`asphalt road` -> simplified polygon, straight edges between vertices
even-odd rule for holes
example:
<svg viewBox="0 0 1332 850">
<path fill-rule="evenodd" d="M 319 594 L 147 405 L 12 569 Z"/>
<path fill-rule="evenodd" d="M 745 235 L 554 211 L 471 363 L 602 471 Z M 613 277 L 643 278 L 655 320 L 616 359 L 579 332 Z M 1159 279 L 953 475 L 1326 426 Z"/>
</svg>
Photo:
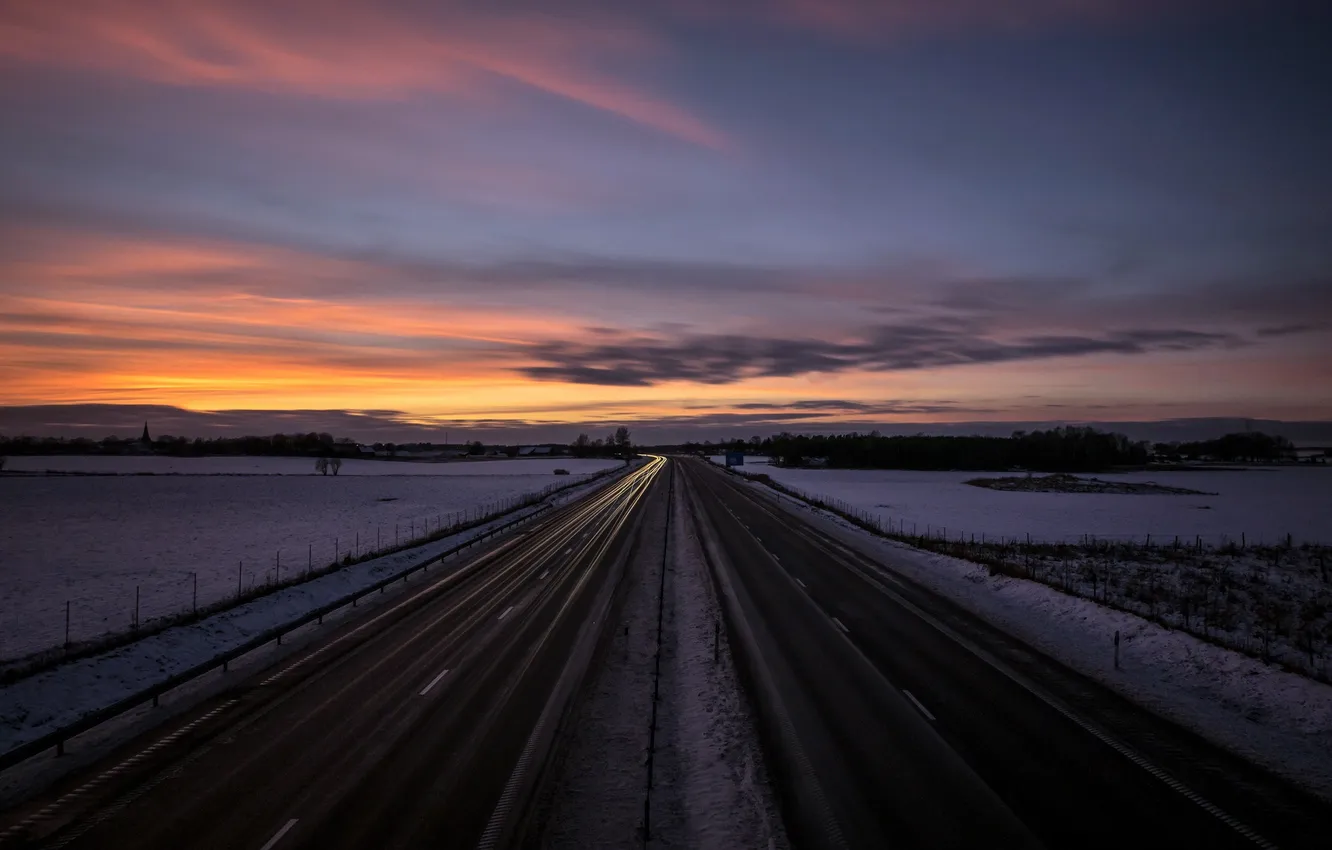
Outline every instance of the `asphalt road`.
<svg viewBox="0 0 1332 850">
<path fill-rule="evenodd" d="M 759 714 L 781 720 L 764 735 L 781 779 L 787 825 L 802 847 L 1202 847 L 1213 848 L 1326 846 L 1332 834 L 1332 809 L 1248 764 L 1243 763 L 1008 638 L 831 537 L 709 464 L 683 460 L 677 483 L 693 501 L 720 581 L 727 585 L 752 643 L 747 667 L 761 669 L 772 686 L 767 697 L 750 682 Z"/>
<path fill-rule="evenodd" d="M 500 846 L 523 815 L 520 794 L 540 769 L 542 734 L 577 673 L 573 662 L 600 633 L 596 614 L 611 596 L 617 572 L 631 550 L 638 521 L 664 485 L 664 461 L 655 460 L 590 497 L 560 510 L 442 577 L 423 580 L 421 589 L 352 623 L 101 764 L 0 821 L 0 827 L 33 812 L 46 812 L 4 847 L 265 850 Z"/>
</svg>

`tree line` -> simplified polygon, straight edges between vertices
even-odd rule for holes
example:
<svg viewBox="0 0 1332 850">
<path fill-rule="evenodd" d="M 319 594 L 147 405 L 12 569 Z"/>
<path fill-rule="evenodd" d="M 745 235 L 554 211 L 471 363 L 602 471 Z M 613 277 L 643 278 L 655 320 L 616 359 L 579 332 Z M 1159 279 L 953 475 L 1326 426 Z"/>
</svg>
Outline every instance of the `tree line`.
<svg viewBox="0 0 1332 850">
<path fill-rule="evenodd" d="M 591 438 L 585 433 L 580 433 L 568 449 L 574 457 L 582 458 L 593 457 L 628 457 L 632 455 L 632 445 L 630 431 L 626 426 L 620 426 L 605 438 Z"/>
<path fill-rule="evenodd" d="M 1295 447 L 1289 439 L 1278 435 L 1270 435 L 1260 432 L 1243 432 L 1229 434 L 1213 440 L 1156 444 L 1156 452 L 1160 457 L 1174 461 L 1212 459 L 1228 462 L 1272 462 L 1290 459 L 1295 455 Z"/>
<path fill-rule="evenodd" d="M 352 457 L 359 453 L 357 443 L 345 438 L 336 438 L 327 432 L 304 434 L 277 434 L 265 436 L 190 438 L 165 435 L 155 437 L 145 445 L 140 438 L 107 437 L 103 439 L 44 437 L 0 437 L 0 453 L 11 455 L 119 455 L 147 449 L 155 454 L 178 456 L 250 455 Z"/>
<path fill-rule="evenodd" d="M 757 436 L 714 443 L 689 442 L 675 448 L 687 453 L 712 454 L 735 452 L 768 455 L 781 465 L 800 466 L 814 463 L 839 468 L 883 468 L 925 470 L 1006 470 L 1016 468 L 1047 472 L 1094 472 L 1122 466 L 1140 466 L 1152 461 L 1282 462 L 1294 459 L 1294 445 L 1285 437 L 1257 432 L 1237 433 L 1206 441 L 1157 443 L 1130 440 L 1126 435 L 1070 425 L 1042 431 L 1016 431 L 1009 437 L 905 435 L 884 437 L 877 432 L 836 435 L 805 435 L 784 433 L 765 438 Z"/>
<path fill-rule="evenodd" d="M 773 437 L 731 441 L 715 445 L 686 444 L 685 451 L 743 451 L 768 454 L 779 464 L 793 466 L 817 463 L 836 468 L 871 468 L 925 470 L 1005 470 L 1018 468 L 1049 472 L 1093 472 L 1117 466 L 1146 464 L 1150 456 L 1149 443 L 1132 441 L 1122 434 L 1102 432 L 1088 427 L 1061 427 L 1046 431 L 1016 432 L 1010 437 L 912 435 L 884 436 L 877 432 L 836 435 L 803 435 L 784 432 Z"/>
</svg>

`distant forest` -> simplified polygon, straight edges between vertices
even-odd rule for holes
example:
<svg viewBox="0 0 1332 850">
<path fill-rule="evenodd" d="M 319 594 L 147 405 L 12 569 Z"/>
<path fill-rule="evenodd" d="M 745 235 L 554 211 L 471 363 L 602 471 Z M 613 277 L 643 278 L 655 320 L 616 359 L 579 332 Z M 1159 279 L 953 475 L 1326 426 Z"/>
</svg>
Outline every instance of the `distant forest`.
<svg viewBox="0 0 1332 850">
<path fill-rule="evenodd" d="M 1156 445 L 1085 427 L 1062 427 L 1046 431 L 1016 432 L 1010 437 L 952 436 L 882 436 L 877 433 L 836 435 L 795 435 L 786 432 L 770 438 L 755 438 L 710 445 L 690 443 L 682 447 L 689 452 L 744 451 L 770 455 L 777 463 L 791 467 L 815 463 L 829 467 L 925 470 L 1007 470 L 1016 468 L 1047 472 L 1095 472 L 1123 466 L 1141 466 L 1152 460 L 1196 461 L 1207 460 L 1273 462 L 1292 458 L 1293 447 L 1288 439 L 1258 433 L 1234 434 L 1210 441 Z"/>
<path fill-rule="evenodd" d="M 85 438 L 25 437 L 0 438 L 0 455 L 115 455 L 145 453 L 173 456 L 296 456 L 353 457 L 358 454 L 358 445 L 353 441 L 335 438 L 327 433 L 233 437 L 209 439 L 161 436 L 144 443 L 140 438 L 109 437 L 99 440 Z"/>
</svg>

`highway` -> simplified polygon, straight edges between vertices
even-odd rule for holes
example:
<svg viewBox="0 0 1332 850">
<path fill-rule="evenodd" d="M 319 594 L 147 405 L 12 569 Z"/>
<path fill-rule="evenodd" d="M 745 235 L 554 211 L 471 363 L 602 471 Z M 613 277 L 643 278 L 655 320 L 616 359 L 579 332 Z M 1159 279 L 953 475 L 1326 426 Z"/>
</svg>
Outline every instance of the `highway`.
<svg viewBox="0 0 1332 850">
<path fill-rule="evenodd" d="M 0 848 L 101 848 L 287 850 L 298 848 L 496 848 L 540 846 L 542 788 L 570 717 L 616 613 L 617 590 L 645 544 L 638 528 L 666 507 L 670 480 L 692 512 L 723 607 L 731 650 L 754 711 L 789 835 L 799 849 L 872 848 L 1324 847 L 1332 808 L 1128 702 L 977 619 L 727 473 L 701 461 L 656 459 L 465 560 L 432 573 L 414 588 L 340 624 L 309 644 L 0 817 Z"/>
<path fill-rule="evenodd" d="M 524 819 L 560 722 L 575 697 L 604 627 L 619 576 L 634 552 L 637 525 L 646 511 L 664 500 L 666 461 L 655 458 L 591 496 L 555 511 L 521 532 L 408 594 L 330 631 L 329 635 L 42 796 L 0 819 L 0 833 L 16 822 L 25 826 L 0 846 L 13 847 L 286 850 L 301 848 L 505 847 L 517 842 L 530 826 Z"/>
<path fill-rule="evenodd" d="M 708 463 L 682 460 L 677 483 L 693 503 L 716 579 L 730 600 L 728 629 L 747 676 L 781 790 L 788 830 L 801 848 L 958 847 L 1191 847 L 1230 848 L 1327 846 L 1332 809 L 1127 702 L 995 630 L 825 533 Z"/>
</svg>

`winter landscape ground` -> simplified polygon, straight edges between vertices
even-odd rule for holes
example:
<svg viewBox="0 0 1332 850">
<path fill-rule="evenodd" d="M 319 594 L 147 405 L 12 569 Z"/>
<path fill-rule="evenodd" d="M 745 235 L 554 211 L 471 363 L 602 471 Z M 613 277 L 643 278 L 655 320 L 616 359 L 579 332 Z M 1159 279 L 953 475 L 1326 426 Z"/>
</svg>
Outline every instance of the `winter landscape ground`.
<svg viewBox="0 0 1332 850">
<path fill-rule="evenodd" d="M 0 659 L 21 657 L 65 642 L 66 602 L 69 606 L 71 643 L 130 628 L 135 619 L 137 587 L 139 624 L 187 610 L 197 601 L 200 608 L 271 581 L 401 543 L 555 485 L 567 484 L 618 464 L 608 460 L 514 460 L 442 464 L 348 461 L 337 476 L 319 476 L 308 458 L 25 457 L 13 459 L 7 468 L 21 473 L 0 475 L 0 563 Z M 105 474 L 26 474 L 46 470 Z M 557 467 L 569 470 L 570 476 L 552 474 Z"/>
<path fill-rule="evenodd" d="M 975 473 L 932 473 L 865 470 L 790 469 L 759 463 L 748 473 L 762 475 L 786 492 L 846 516 L 875 533 L 988 568 L 991 574 L 1033 581 L 1324 681 L 1332 681 L 1332 498 L 1332 475 L 1325 469 L 1279 469 L 1102 475 L 1108 481 L 1147 481 L 1205 491 L 1209 495 L 1008 492 L 967 485 Z"/>
<path fill-rule="evenodd" d="M 1118 609 L 1077 590 L 996 572 L 972 559 L 886 539 L 832 508 L 820 508 L 756 482 L 750 486 L 833 534 L 849 546 L 891 566 L 892 570 L 958 603 L 1009 634 L 1160 715 L 1328 799 L 1332 799 L 1332 686 L 1295 665 L 1276 664 L 1135 612 Z M 1328 646 L 1323 643 L 1318 659 L 1326 673 Z M 1115 654 L 1114 635 L 1122 636 L 1120 652 Z"/>
<path fill-rule="evenodd" d="M 1202 538 L 1209 543 L 1280 544 L 1290 535 L 1294 543 L 1332 543 L 1332 468 L 1322 467 L 1233 469 L 1208 471 L 1099 474 L 1095 477 L 1110 482 L 1152 482 L 1216 495 L 1170 495 L 1006 492 L 967 485 L 967 481 L 985 474 L 965 471 L 943 472 L 785 468 L 768 464 L 766 458 L 750 457 L 740 472 L 767 474 L 782 485 L 814 495 L 835 498 L 917 533 L 945 528 L 953 538 L 958 534 L 1053 541 L 1078 541 L 1088 535 L 1105 540 L 1144 542 L 1149 534 L 1155 542 Z"/>
</svg>

